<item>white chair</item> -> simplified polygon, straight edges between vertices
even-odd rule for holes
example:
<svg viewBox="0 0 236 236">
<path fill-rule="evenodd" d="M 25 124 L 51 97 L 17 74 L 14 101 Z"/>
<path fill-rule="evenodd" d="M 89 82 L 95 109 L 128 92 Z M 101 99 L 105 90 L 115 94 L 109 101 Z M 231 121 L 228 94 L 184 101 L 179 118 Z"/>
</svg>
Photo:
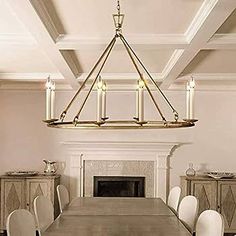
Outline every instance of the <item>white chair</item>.
<svg viewBox="0 0 236 236">
<path fill-rule="evenodd" d="M 14 211 L 8 216 L 6 224 L 7 234 L 9 236 L 35 236 L 36 234 L 36 228 L 33 215 L 27 210 L 23 209 L 19 209 Z"/>
<path fill-rule="evenodd" d="M 223 236 L 224 234 L 224 222 L 223 218 L 221 214 L 213 210 L 207 210 L 203 212 L 202 212 L 199 217 L 196 226 L 196 236 Z"/>
<path fill-rule="evenodd" d="M 179 202 L 180 201 L 181 189 L 179 186 L 176 186 L 174 187 L 170 190 L 167 202 L 167 204 L 170 208 L 172 210 L 176 213 L 177 213 Z"/>
<path fill-rule="evenodd" d="M 199 203 L 198 199 L 194 196 L 185 196 L 181 201 L 179 205 L 178 212 L 178 216 L 179 218 L 192 234 L 193 233 L 195 228 L 195 225 L 197 218 L 199 207 Z"/>
<path fill-rule="evenodd" d="M 68 205 L 70 201 L 69 198 L 69 193 L 67 189 L 64 185 L 58 185 L 57 188 L 57 193 L 59 204 L 61 214 L 63 210 L 67 205 Z"/>
<path fill-rule="evenodd" d="M 53 223 L 54 219 L 54 208 L 52 203 L 50 200 L 43 196 L 39 196 L 34 199 L 34 210 L 36 219 L 37 227 L 38 225 L 39 234 L 41 235 L 42 231 L 43 232 Z"/>
</svg>

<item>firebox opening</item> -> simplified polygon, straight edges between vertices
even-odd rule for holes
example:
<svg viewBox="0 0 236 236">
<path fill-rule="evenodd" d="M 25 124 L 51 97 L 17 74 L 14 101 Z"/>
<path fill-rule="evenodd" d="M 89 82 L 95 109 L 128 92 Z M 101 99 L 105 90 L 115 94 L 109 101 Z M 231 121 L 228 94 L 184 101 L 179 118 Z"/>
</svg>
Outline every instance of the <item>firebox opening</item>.
<svg viewBox="0 0 236 236">
<path fill-rule="evenodd" d="M 145 197 L 145 177 L 136 177 L 116 176 L 94 176 L 94 197 Z"/>
</svg>

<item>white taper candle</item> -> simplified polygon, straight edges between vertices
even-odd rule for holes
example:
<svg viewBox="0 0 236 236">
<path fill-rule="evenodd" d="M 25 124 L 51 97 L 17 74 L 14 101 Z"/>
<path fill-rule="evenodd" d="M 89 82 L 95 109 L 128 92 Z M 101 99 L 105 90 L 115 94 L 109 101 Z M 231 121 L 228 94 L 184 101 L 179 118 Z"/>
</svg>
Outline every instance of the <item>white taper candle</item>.
<svg viewBox="0 0 236 236">
<path fill-rule="evenodd" d="M 51 114 L 51 119 L 56 118 L 54 117 L 55 115 L 55 82 L 52 82 L 51 89 L 51 107 L 50 108 L 51 112 L 50 116 Z"/>
<path fill-rule="evenodd" d="M 99 80 L 97 84 L 97 121 L 99 124 L 102 120 L 102 91 L 103 83 L 101 79 L 101 77 L 99 77 Z"/>
<path fill-rule="evenodd" d="M 194 93 L 195 83 L 193 79 L 189 82 L 190 93 L 189 94 L 190 99 L 189 97 L 189 117 L 190 119 L 194 119 Z"/>
<path fill-rule="evenodd" d="M 190 106 L 190 91 L 189 82 L 187 82 L 186 91 L 186 118 L 189 119 L 190 119 L 190 112 L 189 114 L 190 109 L 189 104 Z"/>
<path fill-rule="evenodd" d="M 139 103 L 138 110 L 138 114 L 139 122 L 143 122 L 144 120 L 144 83 L 140 78 L 139 82 L 138 95 L 139 95 L 138 98 L 138 105 Z"/>
<path fill-rule="evenodd" d="M 135 118 L 137 118 L 138 120 L 139 116 L 139 90 L 137 87 L 136 92 L 136 113 Z"/>
<path fill-rule="evenodd" d="M 51 118 L 51 82 L 50 78 L 48 78 L 46 84 L 46 112 L 45 116 L 46 120 L 50 120 Z"/>
<path fill-rule="evenodd" d="M 102 118 L 106 118 L 106 85 L 104 81 L 103 80 L 102 93 Z"/>
</svg>

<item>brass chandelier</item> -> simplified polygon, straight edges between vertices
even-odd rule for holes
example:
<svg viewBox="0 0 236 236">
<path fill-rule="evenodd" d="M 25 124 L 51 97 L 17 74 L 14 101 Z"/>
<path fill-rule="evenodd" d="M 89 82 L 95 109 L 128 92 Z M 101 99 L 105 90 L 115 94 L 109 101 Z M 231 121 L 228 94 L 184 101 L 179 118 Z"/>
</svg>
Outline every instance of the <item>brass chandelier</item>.
<svg viewBox="0 0 236 236">
<path fill-rule="evenodd" d="M 185 119 L 180 122 L 178 113 L 167 98 L 135 52 L 127 41 L 122 33 L 122 26 L 124 18 L 124 14 L 121 14 L 120 9 L 120 5 L 119 0 L 117 2 L 117 14 L 113 14 L 113 16 L 115 27 L 115 35 L 105 49 L 102 54 L 81 85 L 69 103 L 61 114 L 59 119 L 55 119 L 51 117 L 46 119 L 44 122 L 46 122 L 48 127 L 61 128 L 69 128 L 86 129 L 90 128 L 95 129 L 148 129 L 171 128 L 192 127 L 196 121 L 195 119 Z M 110 120 L 106 113 L 106 95 L 107 87 L 106 82 L 102 79 L 101 74 L 104 67 L 118 39 L 120 40 L 124 47 L 133 65 L 137 72 L 138 76 L 136 94 L 136 116 L 129 120 Z M 97 116 L 96 120 L 81 120 L 80 116 L 91 93 L 97 87 Z M 94 77 L 86 95 L 77 113 L 72 120 L 66 120 L 67 113 L 92 76 Z M 147 91 L 161 119 L 153 120 L 145 120 L 144 113 L 144 91 Z M 153 94 L 149 86 L 150 81 L 154 86 L 156 91 L 160 93 L 163 99 L 171 110 L 173 114 L 173 120 L 171 121 L 166 119 L 158 104 L 155 99 Z M 145 74 L 148 79 L 143 78 Z M 94 73 L 97 68 L 98 72 Z"/>
</svg>

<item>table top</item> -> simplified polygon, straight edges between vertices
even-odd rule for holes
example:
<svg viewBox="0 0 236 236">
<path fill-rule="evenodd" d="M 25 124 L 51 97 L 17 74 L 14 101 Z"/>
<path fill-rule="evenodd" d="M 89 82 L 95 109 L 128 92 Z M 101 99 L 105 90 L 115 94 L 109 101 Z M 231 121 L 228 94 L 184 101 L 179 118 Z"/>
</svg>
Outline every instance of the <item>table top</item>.
<svg viewBox="0 0 236 236">
<path fill-rule="evenodd" d="M 165 203 L 159 198 L 154 199 L 140 198 L 76 198 L 71 203 L 47 230 L 41 236 L 94 236 L 140 236 L 191 236 L 189 232 L 178 219 L 169 209 Z"/>
<path fill-rule="evenodd" d="M 76 235 L 85 236 L 139 236 L 149 236 L 153 235 L 158 236 L 189 236 L 191 235 L 186 229 L 180 221 L 174 216 L 110 216 L 69 216 L 61 215 L 48 229 L 42 236 L 78 236 Z"/>
<path fill-rule="evenodd" d="M 174 214 L 165 204 L 162 199 L 158 198 L 77 198 L 72 200 L 71 204 L 63 210 L 63 215 L 164 215 L 173 216 Z"/>
</svg>

